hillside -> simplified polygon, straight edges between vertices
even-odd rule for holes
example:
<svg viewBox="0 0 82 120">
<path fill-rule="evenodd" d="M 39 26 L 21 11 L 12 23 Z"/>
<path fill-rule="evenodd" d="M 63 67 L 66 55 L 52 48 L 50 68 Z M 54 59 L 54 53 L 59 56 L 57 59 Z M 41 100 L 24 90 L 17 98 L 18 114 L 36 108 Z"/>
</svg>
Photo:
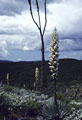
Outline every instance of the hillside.
<svg viewBox="0 0 82 120">
<path fill-rule="evenodd" d="M 13 85 L 23 87 L 24 84 L 26 84 L 27 88 L 28 88 L 32 89 L 33 87 L 34 75 L 36 66 L 37 68 L 38 66 L 40 70 L 41 66 L 41 62 L 40 61 L 32 62 L 11 62 L 11 61 L 9 62 L 5 61 L 7 62 L 3 61 L 3 63 L 1 60 L 0 65 L 0 81 L 3 81 L 3 83 L 6 83 L 6 76 L 8 72 L 10 76 L 10 81 L 11 85 Z M 69 85 L 71 83 L 78 82 L 82 82 L 82 62 L 81 60 L 69 59 L 60 59 L 59 62 L 60 63 L 59 68 L 59 79 L 60 83 L 65 83 L 63 84 Z M 49 82 L 50 78 L 50 74 L 49 70 L 48 61 L 46 61 L 46 69 L 47 79 Z"/>
</svg>

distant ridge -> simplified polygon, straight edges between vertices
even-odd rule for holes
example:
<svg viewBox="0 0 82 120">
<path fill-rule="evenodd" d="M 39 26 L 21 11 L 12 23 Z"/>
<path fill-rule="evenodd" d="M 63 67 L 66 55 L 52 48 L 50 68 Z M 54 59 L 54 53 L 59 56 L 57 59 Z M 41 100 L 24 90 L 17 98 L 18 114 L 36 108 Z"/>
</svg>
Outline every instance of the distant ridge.
<svg viewBox="0 0 82 120">
<path fill-rule="evenodd" d="M 9 62 L 13 62 L 22 63 L 26 62 L 24 63 L 32 63 L 41 62 L 41 60 L 31 61 L 17 61 L 5 60 L 0 60 L 0 63 Z M 82 60 L 75 59 L 71 58 L 64 58 L 62 59 L 58 59 L 61 61 L 82 61 Z M 50 60 L 45 60 L 48 61 Z"/>
<path fill-rule="evenodd" d="M 67 61 L 65 60 L 72 61 L 79 61 L 79 59 L 69 58 L 63 58 L 59 60 L 64 60 Z"/>
<path fill-rule="evenodd" d="M 12 62 L 14 61 L 6 60 L 0 60 L 0 63 L 8 62 Z"/>
<path fill-rule="evenodd" d="M 14 61 L 16 62 L 12 61 L 4 60 L 0 60 L 0 81 L 3 81 L 3 83 L 6 83 L 6 76 L 8 72 L 10 75 L 10 77 L 11 85 L 22 86 L 24 85 L 22 84 L 26 84 L 27 88 L 31 88 L 32 90 L 34 83 L 33 85 L 35 78 L 35 68 L 38 67 L 40 71 L 41 69 L 41 61 Z M 68 84 L 70 83 L 70 84 L 74 81 L 76 81 L 82 83 L 82 60 L 72 59 L 68 59 L 68 58 L 66 59 L 60 59 L 59 62 L 59 70 L 58 79 L 61 83 L 65 82 L 63 83 Z M 46 71 L 47 79 L 49 82 L 50 78 L 50 72 L 49 68 L 48 59 L 45 63 Z"/>
<path fill-rule="evenodd" d="M 82 60 L 71 58 L 61 58 L 63 59 L 59 59 L 59 61 L 73 61 L 71 62 L 76 61 L 82 61 Z M 22 62 L 20 63 L 24 62 L 22 63 L 26 62 L 31 63 L 41 62 L 41 60 L 37 60 L 35 61 L 14 61 L 17 62 Z M 50 60 L 45 60 L 45 62 L 49 61 Z"/>
</svg>

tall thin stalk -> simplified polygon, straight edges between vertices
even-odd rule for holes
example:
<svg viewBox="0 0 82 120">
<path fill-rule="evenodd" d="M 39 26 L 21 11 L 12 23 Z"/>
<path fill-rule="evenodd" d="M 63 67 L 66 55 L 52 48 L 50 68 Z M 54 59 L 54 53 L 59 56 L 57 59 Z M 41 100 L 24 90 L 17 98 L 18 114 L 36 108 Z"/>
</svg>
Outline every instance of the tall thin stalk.
<svg viewBox="0 0 82 120">
<path fill-rule="evenodd" d="M 29 5 L 30 9 L 30 13 L 33 21 L 37 27 L 39 31 L 41 40 L 41 48 L 42 58 L 41 71 L 41 88 L 45 82 L 46 84 L 46 81 L 45 74 L 46 76 L 45 71 L 45 58 L 44 51 L 45 53 L 44 42 L 44 35 L 47 23 L 47 18 L 46 5 L 46 1 L 48 0 L 44 0 L 44 7 L 45 21 L 44 27 L 42 30 L 41 23 L 40 12 L 39 8 L 39 4 L 38 0 L 35 0 L 36 4 L 37 11 L 38 17 L 38 19 L 39 23 L 36 22 L 33 14 L 32 3 L 32 1 L 30 0 L 28 0 Z"/>
<path fill-rule="evenodd" d="M 58 73 L 59 59 L 58 60 L 59 53 L 59 49 L 58 42 L 59 44 L 58 38 L 58 34 L 56 29 L 55 27 L 53 34 L 52 35 L 52 39 L 50 45 L 50 58 L 49 63 L 50 67 L 49 65 L 50 68 L 52 80 L 54 89 L 54 102 L 56 106 L 56 109 L 59 117 L 59 112 L 57 100 L 57 87 Z"/>
</svg>

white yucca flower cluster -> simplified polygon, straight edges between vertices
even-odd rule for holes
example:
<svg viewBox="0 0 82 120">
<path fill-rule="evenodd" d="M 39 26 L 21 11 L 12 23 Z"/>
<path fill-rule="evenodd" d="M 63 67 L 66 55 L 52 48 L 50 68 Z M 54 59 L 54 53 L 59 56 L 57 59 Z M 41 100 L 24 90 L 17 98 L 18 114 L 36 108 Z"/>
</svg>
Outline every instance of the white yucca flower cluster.
<svg viewBox="0 0 82 120">
<path fill-rule="evenodd" d="M 37 66 L 35 69 L 35 78 L 34 87 L 37 91 L 39 87 L 39 68 Z"/>
<path fill-rule="evenodd" d="M 58 38 L 58 34 L 56 28 L 55 28 L 52 35 L 52 39 L 50 45 L 50 55 L 49 59 L 50 57 L 49 63 L 50 67 L 49 65 L 50 69 L 51 73 L 52 73 L 51 77 L 54 79 L 57 78 L 58 72 L 59 58 L 58 60 L 59 53 L 59 49 L 58 45 L 59 43 Z"/>
<path fill-rule="evenodd" d="M 6 76 L 7 84 L 8 86 L 9 84 L 9 74 L 8 72 Z"/>
<path fill-rule="evenodd" d="M 38 81 L 39 79 L 39 69 L 40 68 L 36 67 L 35 72 L 35 80 Z"/>
</svg>

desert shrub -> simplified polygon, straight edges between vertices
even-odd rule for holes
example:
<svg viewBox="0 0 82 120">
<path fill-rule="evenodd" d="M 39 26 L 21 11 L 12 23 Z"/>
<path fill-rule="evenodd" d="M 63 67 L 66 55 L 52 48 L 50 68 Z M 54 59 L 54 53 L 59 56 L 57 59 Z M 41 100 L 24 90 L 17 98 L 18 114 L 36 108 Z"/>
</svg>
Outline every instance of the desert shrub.
<svg viewBox="0 0 82 120">
<path fill-rule="evenodd" d="M 63 100 L 64 98 L 62 94 L 61 93 L 57 93 L 57 97 L 59 100 Z"/>
<path fill-rule="evenodd" d="M 30 116 L 34 116 L 38 115 L 41 110 L 42 106 L 41 104 L 35 101 L 29 101 L 31 100 L 27 101 L 27 115 Z"/>
<path fill-rule="evenodd" d="M 44 102 L 47 97 L 46 95 L 38 93 L 33 92 L 35 91 L 29 91 L 31 90 L 27 91 L 28 90 L 18 88 L 5 85 L 6 86 L 3 86 L 0 90 L 1 90 L 0 95 L 0 106 L 3 105 L 1 106 L 7 106 L 7 110 L 6 111 L 8 110 L 9 112 L 13 112 L 17 114 L 17 113 L 22 115 L 23 116 L 26 112 L 28 116 L 32 116 L 32 115 L 34 116 L 40 113 L 38 112 L 41 110 L 43 102 Z M 4 112 L 4 108 L 3 107 L 0 109 L 3 109 Z"/>
<path fill-rule="evenodd" d="M 59 120 L 81 120 L 82 118 L 82 102 L 80 101 L 70 100 L 68 99 L 67 101 L 67 98 L 63 100 L 59 100 L 57 101 L 58 103 L 59 110 L 60 116 L 58 116 L 56 109 L 56 105 L 54 103 L 54 98 L 53 97 L 49 99 L 43 107 L 43 111 L 42 111 L 44 119 L 47 120 L 53 120 L 51 119 L 56 120 L 56 119 Z M 57 118 L 58 117 L 60 118 Z"/>
<path fill-rule="evenodd" d="M 4 85 L 4 90 L 7 92 L 9 92 L 13 90 L 15 88 L 12 86 L 8 85 Z"/>
</svg>

